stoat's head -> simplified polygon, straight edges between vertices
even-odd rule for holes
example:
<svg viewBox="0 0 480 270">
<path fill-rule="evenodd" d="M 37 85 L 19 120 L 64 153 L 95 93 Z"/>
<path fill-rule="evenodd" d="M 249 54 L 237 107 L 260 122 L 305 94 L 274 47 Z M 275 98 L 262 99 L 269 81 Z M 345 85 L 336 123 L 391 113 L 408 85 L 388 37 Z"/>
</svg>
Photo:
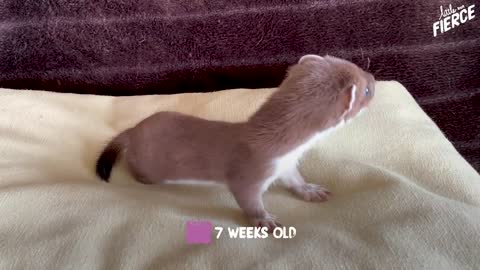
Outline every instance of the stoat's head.
<svg viewBox="0 0 480 270">
<path fill-rule="evenodd" d="M 344 121 L 347 121 L 355 117 L 360 111 L 368 106 L 375 94 L 375 80 L 373 75 L 363 70 L 356 65 L 348 61 L 331 56 L 305 55 L 298 62 L 290 68 L 285 79 L 280 87 L 280 91 L 284 93 L 289 92 L 293 95 L 305 105 L 305 110 L 310 110 L 310 121 L 317 121 L 324 126 L 326 120 L 328 126 L 332 126 Z"/>
</svg>

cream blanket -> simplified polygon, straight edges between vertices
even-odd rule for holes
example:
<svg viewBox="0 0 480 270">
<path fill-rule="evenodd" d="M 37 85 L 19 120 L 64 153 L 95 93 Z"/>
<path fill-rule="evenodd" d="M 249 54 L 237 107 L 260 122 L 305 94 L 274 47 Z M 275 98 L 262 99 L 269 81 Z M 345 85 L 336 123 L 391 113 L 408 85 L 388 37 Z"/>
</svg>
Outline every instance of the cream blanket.
<svg viewBox="0 0 480 270">
<path fill-rule="evenodd" d="M 227 189 L 221 186 L 144 186 L 133 182 L 121 165 L 114 168 L 112 185 L 100 182 L 94 173 L 95 161 L 104 144 L 111 136 L 158 110 L 176 110 L 210 119 L 237 121 L 246 119 L 274 90 L 234 90 L 203 94 L 184 94 L 168 96 L 108 97 L 0 89 L 0 269 L 7 269 L 305 269 L 478 269 L 480 265 L 480 176 L 457 152 L 404 88 L 397 82 L 380 82 L 371 108 L 350 124 L 341 129 L 307 153 L 300 166 L 302 173 L 308 181 L 325 184 L 335 196 L 327 203 L 310 203 L 299 200 L 279 187 L 271 188 L 264 197 L 267 208 L 286 226 L 294 226 L 298 232 L 293 239 L 231 239 L 224 236 L 208 245 L 187 245 L 185 239 L 185 228 L 187 220 L 211 220 L 215 226 L 229 227 L 244 226 L 248 224 Z"/>
</svg>

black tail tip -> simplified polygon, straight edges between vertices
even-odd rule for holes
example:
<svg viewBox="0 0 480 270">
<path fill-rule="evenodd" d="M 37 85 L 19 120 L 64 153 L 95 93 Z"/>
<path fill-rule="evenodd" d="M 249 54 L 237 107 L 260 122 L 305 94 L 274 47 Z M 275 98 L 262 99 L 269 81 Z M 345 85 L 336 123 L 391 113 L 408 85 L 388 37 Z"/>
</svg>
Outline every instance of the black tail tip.
<svg viewBox="0 0 480 270">
<path fill-rule="evenodd" d="M 102 181 L 109 182 L 109 180 L 113 166 L 116 160 L 118 153 L 117 149 L 116 149 L 112 147 L 107 147 L 103 153 L 100 156 L 97 162 L 96 167 L 96 171 L 97 175 L 101 178 Z"/>
<path fill-rule="evenodd" d="M 105 182 L 109 182 L 109 180 L 111 172 L 111 166 L 110 168 L 103 166 L 100 162 L 96 164 L 98 165 L 97 166 L 96 171 L 98 176 L 99 176 L 101 180 Z"/>
</svg>

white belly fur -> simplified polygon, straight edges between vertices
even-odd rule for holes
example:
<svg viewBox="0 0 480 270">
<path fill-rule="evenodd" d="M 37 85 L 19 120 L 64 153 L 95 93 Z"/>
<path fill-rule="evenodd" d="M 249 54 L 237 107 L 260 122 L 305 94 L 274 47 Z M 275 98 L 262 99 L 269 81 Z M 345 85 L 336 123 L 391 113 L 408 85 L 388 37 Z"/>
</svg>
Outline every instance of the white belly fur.
<svg viewBox="0 0 480 270">
<path fill-rule="evenodd" d="M 296 168 L 300 159 L 306 151 L 310 149 L 317 142 L 328 136 L 336 129 L 346 123 L 342 121 L 336 126 L 328 129 L 318 133 L 310 138 L 309 140 L 283 156 L 276 158 L 273 162 L 273 172 L 271 176 L 267 178 L 263 185 L 262 190 L 263 192 L 267 190 L 271 184 L 277 180 L 280 177 L 284 175 L 289 174 L 292 170 Z"/>
<path fill-rule="evenodd" d="M 216 181 L 209 180 L 205 180 L 187 179 L 179 179 L 177 180 L 165 180 L 164 183 L 167 184 L 189 185 L 219 185 L 220 183 Z"/>
</svg>

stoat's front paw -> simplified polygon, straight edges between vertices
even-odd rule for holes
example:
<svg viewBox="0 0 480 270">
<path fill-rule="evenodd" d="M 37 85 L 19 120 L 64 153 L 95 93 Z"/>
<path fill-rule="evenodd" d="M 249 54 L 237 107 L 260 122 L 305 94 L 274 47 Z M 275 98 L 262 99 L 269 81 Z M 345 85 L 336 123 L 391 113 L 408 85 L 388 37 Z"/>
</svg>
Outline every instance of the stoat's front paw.
<svg viewBox="0 0 480 270">
<path fill-rule="evenodd" d="M 293 188 L 294 193 L 295 193 L 304 200 L 307 201 L 323 202 L 328 200 L 331 194 L 331 192 L 321 186 L 314 184 L 309 183 L 305 183 L 305 184 Z"/>
<path fill-rule="evenodd" d="M 276 221 L 275 217 L 271 216 L 272 215 L 268 215 L 262 218 L 253 218 L 252 221 L 255 227 L 267 227 L 269 233 L 272 233 L 275 228 L 277 227 L 281 227 L 282 225 L 278 222 Z"/>
</svg>

